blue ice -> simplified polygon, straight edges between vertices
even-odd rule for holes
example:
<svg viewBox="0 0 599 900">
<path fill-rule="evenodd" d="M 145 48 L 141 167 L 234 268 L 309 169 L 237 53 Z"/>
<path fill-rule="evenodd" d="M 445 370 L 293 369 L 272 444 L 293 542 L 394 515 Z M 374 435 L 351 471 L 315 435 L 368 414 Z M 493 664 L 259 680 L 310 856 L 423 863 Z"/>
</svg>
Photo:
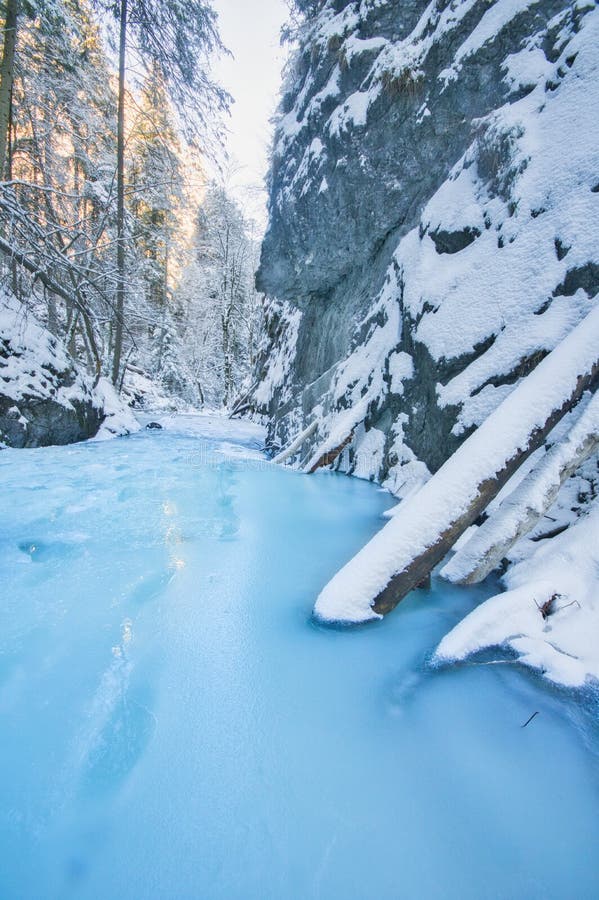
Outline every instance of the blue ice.
<svg viewBox="0 0 599 900">
<path fill-rule="evenodd" d="M 385 622 L 353 631 L 326 630 L 310 622 L 312 602 L 329 577 L 377 530 L 391 498 L 371 484 L 334 475 L 303 476 L 259 462 L 248 428 L 237 437 L 228 424 L 206 419 L 198 428 L 145 433 L 105 443 L 0 453 L 0 482 L 4 504 L 0 527 L 0 892 L 2 900 L 61 898 L 300 900 L 382 900 L 402 898 L 595 898 L 599 896 L 599 741 L 593 695 L 573 699 L 508 664 L 432 671 L 426 660 L 438 640 L 484 593 L 484 589 L 461 590 L 434 582 L 431 592 L 416 591 Z"/>
</svg>

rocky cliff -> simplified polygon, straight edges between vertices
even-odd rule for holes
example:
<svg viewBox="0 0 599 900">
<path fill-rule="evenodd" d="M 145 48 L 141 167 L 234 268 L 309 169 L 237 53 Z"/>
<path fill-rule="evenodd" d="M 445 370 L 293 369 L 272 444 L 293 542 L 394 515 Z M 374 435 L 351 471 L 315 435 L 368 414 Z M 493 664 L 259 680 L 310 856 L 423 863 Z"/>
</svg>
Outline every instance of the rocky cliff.
<svg viewBox="0 0 599 900">
<path fill-rule="evenodd" d="M 401 498 L 422 483 L 591 309 L 599 291 L 599 9 L 588 0 L 387 0 L 330 0 L 310 4 L 287 75 L 277 123 L 270 183 L 270 225 L 264 241 L 257 285 L 268 296 L 268 334 L 253 400 L 257 410 L 268 417 L 272 444 L 283 446 L 314 420 L 317 424 L 295 459 L 309 468 L 328 456 L 342 470 L 381 481 Z"/>
</svg>

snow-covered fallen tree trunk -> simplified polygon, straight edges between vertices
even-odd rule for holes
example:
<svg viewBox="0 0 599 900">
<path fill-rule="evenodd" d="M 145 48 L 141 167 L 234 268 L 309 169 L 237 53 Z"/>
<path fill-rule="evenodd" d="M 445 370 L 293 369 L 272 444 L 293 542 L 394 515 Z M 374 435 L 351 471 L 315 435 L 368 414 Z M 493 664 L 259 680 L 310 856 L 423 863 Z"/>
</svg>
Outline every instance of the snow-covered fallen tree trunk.
<svg viewBox="0 0 599 900">
<path fill-rule="evenodd" d="M 242 395 L 238 397 L 234 403 L 231 411 L 228 418 L 232 419 L 244 412 L 251 409 L 253 405 L 250 399 L 252 394 L 257 386 L 257 382 L 254 382 L 249 389 L 245 391 Z"/>
<path fill-rule="evenodd" d="M 315 420 L 293 440 L 289 446 L 272 459 L 272 463 L 281 464 L 298 452 L 304 442 L 315 433 L 318 424 L 316 420 Z"/>
<path fill-rule="evenodd" d="M 361 622 L 380 617 L 393 609 L 409 591 L 421 583 L 462 534 L 476 519 L 527 457 L 539 447 L 556 424 L 578 401 L 585 390 L 594 388 L 599 375 L 599 307 L 596 307 L 515 389 L 418 492 L 406 500 L 401 510 L 327 585 L 317 599 L 314 612 L 318 618 L 328 621 Z"/>
<path fill-rule="evenodd" d="M 480 582 L 496 568 L 517 540 L 530 531 L 554 502 L 561 486 L 599 446 L 599 394 L 595 394 L 580 418 L 564 440 L 552 447 L 515 490 L 443 568 L 441 575 L 449 581 L 459 584 L 472 584 Z"/>
<path fill-rule="evenodd" d="M 352 441 L 354 437 L 354 431 L 352 430 L 350 434 L 345 437 L 339 444 L 321 454 L 312 464 L 308 464 L 307 470 L 309 474 L 313 474 L 321 468 L 332 464 L 340 455 L 343 451 Z"/>
<path fill-rule="evenodd" d="M 356 429 L 364 420 L 367 415 L 370 398 L 368 392 L 356 403 L 339 411 L 334 415 L 332 424 L 324 440 L 318 441 L 306 460 L 302 464 L 302 470 L 311 474 L 323 467 L 331 465 L 351 442 L 354 438 Z"/>
</svg>

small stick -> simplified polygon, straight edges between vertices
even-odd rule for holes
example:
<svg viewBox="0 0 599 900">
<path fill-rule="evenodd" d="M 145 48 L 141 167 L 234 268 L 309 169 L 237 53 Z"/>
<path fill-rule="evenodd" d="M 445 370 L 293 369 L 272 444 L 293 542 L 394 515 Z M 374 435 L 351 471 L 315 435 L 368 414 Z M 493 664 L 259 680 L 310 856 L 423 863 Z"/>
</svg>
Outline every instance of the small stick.
<svg viewBox="0 0 599 900">
<path fill-rule="evenodd" d="M 547 600 L 541 605 L 537 602 L 536 598 L 533 598 L 536 605 L 544 620 L 546 620 L 554 611 L 554 604 L 558 597 L 562 596 L 556 592 Z"/>
<path fill-rule="evenodd" d="M 540 713 L 536 710 L 529 718 L 521 727 L 524 728 Z"/>
<path fill-rule="evenodd" d="M 580 610 L 580 603 L 575 599 L 570 602 L 560 607 L 555 611 L 558 612 L 571 606 L 572 605 L 576 604 L 579 608 Z"/>
</svg>

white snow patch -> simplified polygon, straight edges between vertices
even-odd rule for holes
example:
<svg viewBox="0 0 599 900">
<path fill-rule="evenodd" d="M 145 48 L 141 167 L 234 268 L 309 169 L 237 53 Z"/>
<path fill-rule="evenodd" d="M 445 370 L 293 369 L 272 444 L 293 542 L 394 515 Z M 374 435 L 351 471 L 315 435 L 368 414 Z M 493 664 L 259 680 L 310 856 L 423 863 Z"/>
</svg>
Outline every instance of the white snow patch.
<svg viewBox="0 0 599 900">
<path fill-rule="evenodd" d="M 388 363 L 390 379 L 390 392 L 402 396 L 404 389 L 403 382 L 412 378 L 414 373 L 414 369 L 412 357 L 404 351 L 395 351 L 389 357 Z"/>
<path fill-rule="evenodd" d="M 517 15 L 538 2 L 538 0 L 495 0 L 476 26 L 456 52 L 452 65 L 441 73 L 440 77 L 446 81 L 455 79 L 462 67 L 465 60 L 483 47 L 488 41 L 493 40 L 506 25 Z"/>
<path fill-rule="evenodd" d="M 338 136 L 352 125 L 355 127 L 362 127 L 366 125 L 368 111 L 371 100 L 370 93 L 358 91 L 352 94 L 339 106 L 334 111 L 329 118 L 327 124 L 330 134 Z"/>
<path fill-rule="evenodd" d="M 374 480 L 379 473 L 383 460 L 385 441 L 385 433 L 378 429 L 372 428 L 366 432 L 362 426 L 355 442 L 354 470 L 353 474 L 357 477 L 367 480 Z"/>
<path fill-rule="evenodd" d="M 541 545 L 530 558 L 511 568 L 504 579 L 507 591 L 491 598 L 478 607 L 446 635 L 437 648 L 434 659 L 439 663 L 460 660 L 487 647 L 502 646 L 511 648 L 522 663 L 539 670 L 552 681 L 571 687 L 580 687 L 588 681 L 599 679 L 599 597 L 597 574 L 599 570 L 599 504 L 596 500 L 589 512 L 567 531 Z M 557 594 L 553 604 L 554 612 L 544 620 L 539 608 Z"/>
<path fill-rule="evenodd" d="M 99 431 L 92 440 L 105 440 L 117 436 L 121 436 L 139 431 L 140 425 L 130 408 L 126 406 L 116 392 L 113 385 L 107 378 L 103 377 L 99 381 L 96 387 L 95 392 L 102 406 L 106 417 L 100 427 Z"/>
</svg>

